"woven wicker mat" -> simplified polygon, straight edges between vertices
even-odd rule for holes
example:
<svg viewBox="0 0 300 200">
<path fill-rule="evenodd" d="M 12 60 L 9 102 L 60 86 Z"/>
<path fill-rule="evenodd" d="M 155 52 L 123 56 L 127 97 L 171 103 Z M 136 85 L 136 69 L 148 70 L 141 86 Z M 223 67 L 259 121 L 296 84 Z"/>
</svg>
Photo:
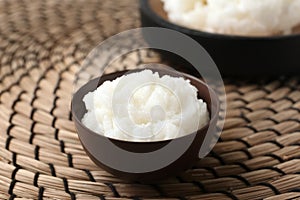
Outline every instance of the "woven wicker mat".
<svg viewBox="0 0 300 200">
<path fill-rule="evenodd" d="M 107 173 L 93 164 L 84 152 L 80 144 L 71 119 L 69 107 L 75 74 L 84 58 L 91 49 L 102 40 L 123 30 L 139 26 L 139 19 L 137 2 L 130 0 L 114 1 L 52 0 L 46 1 L 13 0 L 0 2 L 0 80 L 1 99 L 0 106 L 0 199 L 7 199 L 121 199 L 263 199 L 300 199 L 300 132 L 299 121 L 300 103 L 299 78 L 285 77 L 274 79 L 265 79 L 258 82 L 225 80 L 228 102 L 228 108 L 224 130 L 219 141 L 210 155 L 198 163 L 194 168 L 179 176 L 150 185 L 134 183 L 119 179 Z M 159 59 L 155 54 L 138 52 L 129 58 L 115 64 L 121 69 L 142 62 Z"/>
</svg>

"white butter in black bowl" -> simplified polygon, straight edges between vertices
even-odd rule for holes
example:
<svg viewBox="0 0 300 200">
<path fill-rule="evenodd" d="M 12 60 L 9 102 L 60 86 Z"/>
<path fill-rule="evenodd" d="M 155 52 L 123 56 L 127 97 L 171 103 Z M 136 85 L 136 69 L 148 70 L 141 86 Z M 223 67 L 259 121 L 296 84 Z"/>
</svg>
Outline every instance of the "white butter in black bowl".
<svg viewBox="0 0 300 200">
<path fill-rule="evenodd" d="M 88 111 L 83 100 L 88 93 L 94 91 L 96 87 L 105 84 L 105 81 L 112 81 L 126 74 L 137 72 L 136 70 L 115 72 L 89 81 L 84 85 L 74 94 L 71 104 L 72 115 L 78 134 L 81 143 L 88 156 L 98 165 L 105 170 L 123 179 L 144 182 L 153 182 L 171 176 L 177 175 L 192 167 L 200 158 L 200 152 L 202 148 L 213 143 L 214 139 L 213 135 L 217 132 L 217 123 L 219 116 L 220 105 L 217 94 L 208 85 L 197 78 L 190 75 L 162 69 L 156 71 L 161 76 L 166 75 L 174 77 L 181 77 L 190 82 L 197 91 L 197 97 L 207 103 L 207 109 L 209 113 L 209 122 L 191 132 L 188 132 L 182 136 L 171 138 L 166 138 L 162 140 L 147 140 L 146 138 L 139 140 L 134 140 L 131 136 L 131 140 L 124 138 L 114 137 L 110 134 L 105 134 L 105 131 L 101 132 L 96 132 L 85 125 L 82 120 L 84 116 Z M 122 86 L 127 88 L 130 84 L 127 83 Z M 146 132 L 140 131 L 141 135 L 145 135 Z M 127 132 L 133 137 L 133 132 Z M 100 98 L 105 98 L 103 94 Z M 187 108 L 191 108 L 190 104 Z M 124 105 L 127 105 L 125 100 Z"/>
<path fill-rule="evenodd" d="M 300 35 L 299 26 L 295 27 L 290 34 L 276 34 L 260 36 L 252 36 L 224 34 L 202 31 L 189 28 L 177 24 L 170 21 L 167 14 L 164 9 L 161 0 L 140 0 L 140 9 L 142 26 L 161 27 L 179 31 L 193 38 L 207 50 L 217 65 L 222 74 L 222 75 L 239 76 L 274 76 L 286 74 L 300 74 L 300 61 L 299 57 L 300 45 Z M 176 57 L 171 56 L 171 60 Z M 220 24 L 223 22 L 220 19 Z"/>
</svg>

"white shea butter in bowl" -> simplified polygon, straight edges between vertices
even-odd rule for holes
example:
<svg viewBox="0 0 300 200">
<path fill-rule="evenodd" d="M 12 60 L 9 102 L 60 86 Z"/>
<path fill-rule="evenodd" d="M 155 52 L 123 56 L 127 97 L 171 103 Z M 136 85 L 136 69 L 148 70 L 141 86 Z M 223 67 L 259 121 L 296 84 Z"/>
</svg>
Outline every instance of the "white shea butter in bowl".
<svg viewBox="0 0 300 200">
<path fill-rule="evenodd" d="M 194 29 L 208 32 L 233 35 L 256 36 L 265 36 L 283 34 L 291 34 L 293 28 L 300 25 L 300 0 L 219 0 L 161 0 L 164 4 L 164 9 L 167 13 L 169 20 L 174 23 Z"/>
<path fill-rule="evenodd" d="M 168 75 L 160 76 L 158 73 L 151 70 L 143 70 L 143 71 L 126 74 L 111 81 L 106 81 L 93 91 L 86 94 L 83 99 L 87 111 L 82 119 L 82 123 L 88 128 L 97 133 L 105 136 L 109 138 L 126 141 L 141 142 L 163 141 L 180 137 L 193 133 L 208 124 L 209 120 L 209 114 L 206 103 L 201 99 L 197 99 L 197 89 L 191 84 L 189 80 L 181 77 L 173 77 Z"/>
</svg>

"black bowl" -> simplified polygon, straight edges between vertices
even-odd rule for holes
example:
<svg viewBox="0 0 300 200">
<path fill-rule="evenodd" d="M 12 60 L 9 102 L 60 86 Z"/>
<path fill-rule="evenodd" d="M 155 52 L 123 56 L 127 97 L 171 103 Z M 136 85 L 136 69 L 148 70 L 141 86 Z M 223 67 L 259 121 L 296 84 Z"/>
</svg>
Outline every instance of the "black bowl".
<svg viewBox="0 0 300 200">
<path fill-rule="evenodd" d="M 300 74 L 300 60 L 299 56 L 300 48 L 300 34 L 282 35 L 272 36 L 252 37 L 209 33 L 191 29 L 169 22 L 166 14 L 163 9 L 163 5 L 160 0 L 140 0 L 140 9 L 142 26 L 151 27 L 161 27 L 175 30 L 183 33 L 191 37 L 204 47 L 211 56 L 217 65 L 222 75 L 245 76 L 260 76 L 271 75 L 294 74 Z"/>
<path fill-rule="evenodd" d="M 202 128 L 191 134 L 170 140 L 157 141 L 151 142 L 136 142 L 124 141 L 105 137 L 87 128 L 81 121 L 82 117 L 87 111 L 82 100 L 85 94 L 96 89 L 97 85 L 101 84 L 107 80 L 112 80 L 128 72 L 126 71 L 123 71 L 105 75 L 100 78 L 93 79 L 80 88 L 74 95 L 72 100 L 71 107 L 73 118 L 80 140 L 88 156 L 98 165 L 107 171 L 121 178 L 144 182 L 149 182 L 173 175 L 176 175 L 193 166 L 198 159 L 199 161 L 198 154 L 200 149 L 208 132 L 209 127 L 215 129 L 219 114 L 219 102 L 218 98 L 212 89 L 203 82 L 196 78 L 187 74 L 173 72 L 168 74 L 172 76 L 182 76 L 185 78 L 190 80 L 192 85 L 193 85 L 199 90 L 199 97 L 203 99 L 207 104 L 210 115 L 210 120 L 208 124 Z M 120 158 L 120 155 L 107 143 L 111 143 L 124 150 L 138 154 L 152 152 L 158 150 L 172 142 L 176 144 L 181 144 L 186 141 L 191 140 L 192 142 L 182 154 L 173 162 L 159 169 L 151 171 L 139 173 L 136 173 L 120 170 L 105 164 L 104 160 L 102 160 L 103 156 L 119 164 L 133 165 L 140 169 L 144 168 L 146 164 L 141 160 L 136 159 L 134 162 L 130 162 L 126 156 Z M 158 70 L 159 74 L 166 74 L 166 71 Z M 156 159 L 152 157 L 150 161 L 154 160 Z M 169 152 L 167 152 L 169 157 Z"/>
</svg>

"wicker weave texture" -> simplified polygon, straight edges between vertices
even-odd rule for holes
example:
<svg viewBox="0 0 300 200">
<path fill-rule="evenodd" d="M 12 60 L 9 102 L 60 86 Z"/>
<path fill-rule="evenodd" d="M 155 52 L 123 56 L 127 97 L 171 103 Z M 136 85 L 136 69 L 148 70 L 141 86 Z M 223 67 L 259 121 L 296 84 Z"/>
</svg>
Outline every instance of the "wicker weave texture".
<svg viewBox="0 0 300 200">
<path fill-rule="evenodd" d="M 256 81 L 247 80 L 239 81 L 230 79 L 225 80 L 228 104 L 225 127 L 220 139 L 211 154 L 201 161 L 192 169 L 179 176 L 150 185 L 134 183 L 114 177 L 93 164 L 82 149 L 70 115 L 70 102 L 74 80 L 81 63 L 89 51 L 98 43 L 108 37 L 121 31 L 140 26 L 137 1 L 127 0 L 118 1 L 72 0 L 59 1 L 55 0 L 42 1 L 34 0 L 9 0 L 0 2 L 0 147 L 0 199 L 7 199 L 139 199 L 260 199 L 265 198 L 269 200 L 280 199 L 300 199 L 300 120 L 300 85 L 298 77 L 281 77 Z M 131 67 L 143 62 L 160 61 L 155 53 L 134 52 L 125 59 L 116 63 L 112 71 Z M 90 79 L 92 75 L 85 78 Z"/>
</svg>

